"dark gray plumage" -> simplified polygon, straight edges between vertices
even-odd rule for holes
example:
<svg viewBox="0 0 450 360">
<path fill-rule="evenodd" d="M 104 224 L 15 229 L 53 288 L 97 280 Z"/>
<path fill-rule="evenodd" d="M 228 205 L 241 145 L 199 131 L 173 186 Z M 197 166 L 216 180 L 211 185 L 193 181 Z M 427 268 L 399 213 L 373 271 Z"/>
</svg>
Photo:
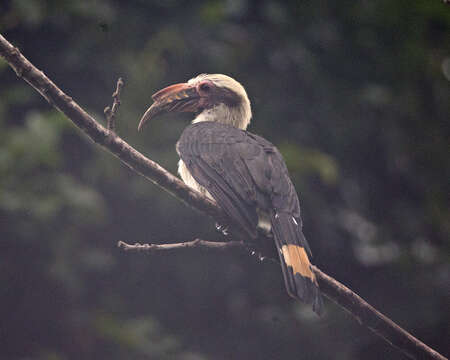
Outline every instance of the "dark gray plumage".
<svg viewBox="0 0 450 360">
<path fill-rule="evenodd" d="M 292 245 L 304 249 L 311 255 L 310 250 L 301 230 L 300 208 L 297 194 L 289 176 L 287 168 L 281 155 L 274 145 L 261 137 L 235 127 L 215 122 L 201 122 L 187 126 L 177 144 L 177 151 L 194 179 L 211 194 L 221 208 L 253 238 L 257 235 L 258 216 L 257 209 L 267 214 L 271 221 L 271 226 L 280 257 L 286 286 L 289 294 L 305 302 L 313 304 L 313 310 L 320 314 L 322 307 L 322 301 L 315 277 L 309 267 L 309 260 L 306 265 L 308 269 L 304 268 L 301 274 L 292 264 L 288 264 L 282 250 L 284 246 Z"/>
</svg>

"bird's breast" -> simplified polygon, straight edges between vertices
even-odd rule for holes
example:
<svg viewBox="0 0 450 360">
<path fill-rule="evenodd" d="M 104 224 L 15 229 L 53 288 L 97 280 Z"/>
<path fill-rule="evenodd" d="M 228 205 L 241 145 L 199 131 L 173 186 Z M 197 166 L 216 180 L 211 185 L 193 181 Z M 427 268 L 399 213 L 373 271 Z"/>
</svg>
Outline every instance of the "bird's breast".
<svg viewBox="0 0 450 360">
<path fill-rule="evenodd" d="M 209 192 L 195 180 L 189 171 L 184 162 L 180 159 L 178 163 L 178 172 L 180 176 L 184 183 L 193 189 L 197 191 L 198 191 L 211 199 L 213 199 Z"/>
</svg>

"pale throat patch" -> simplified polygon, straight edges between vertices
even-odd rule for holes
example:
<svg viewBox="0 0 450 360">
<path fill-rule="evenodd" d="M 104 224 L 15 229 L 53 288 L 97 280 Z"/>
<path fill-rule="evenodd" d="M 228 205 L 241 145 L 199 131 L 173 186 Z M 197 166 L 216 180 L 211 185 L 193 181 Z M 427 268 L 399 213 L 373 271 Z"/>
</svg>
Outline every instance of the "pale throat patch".
<svg viewBox="0 0 450 360">
<path fill-rule="evenodd" d="M 192 122 L 193 124 L 206 121 L 217 122 L 224 124 L 233 126 L 240 129 L 245 130 L 250 122 L 251 112 L 247 111 L 244 105 L 239 106 L 235 107 L 229 107 L 222 103 L 220 103 L 209 109 L 203 110 Z"/>
<path fill-rule="evenodd" d="M 310 262 L 305 250 L 303 247 L 296 245 L 283 245 L 281 249 L 282 254 L 286 265 L 292 267 L 294 274 L 298 272 L 301 276 L 310 278 L 315 284 L 316 282 L 315 274 L 312 271 L 310 267 Z"/>
</svg>

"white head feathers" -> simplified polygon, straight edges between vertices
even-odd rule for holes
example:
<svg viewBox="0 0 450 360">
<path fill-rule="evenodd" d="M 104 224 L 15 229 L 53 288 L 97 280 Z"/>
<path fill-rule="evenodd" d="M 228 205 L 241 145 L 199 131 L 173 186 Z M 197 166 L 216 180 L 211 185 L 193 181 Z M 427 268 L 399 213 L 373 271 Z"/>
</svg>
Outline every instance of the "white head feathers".
<svg viewBox="0 0 450 360">
<path fill-rule="evenodd" d="M 191 79 L 187 82 L 191 85 L 194 85 L 206 80 L 211 82 L 219 88 L 223 88 L 236 94 L 239 99 L 236 105 L 230 106 L 224 103 L 220 103 L 204 110 L 193 120 L 193 124 L 202 121 L 216 121 L 222 123 L 231 125 L 241 129 L 245 130 L 249 124 L 252 116 L 250 102 L 243 86 L 237 81 L 227 75 L 219 74 L 201 74 Z"/>
</svg>

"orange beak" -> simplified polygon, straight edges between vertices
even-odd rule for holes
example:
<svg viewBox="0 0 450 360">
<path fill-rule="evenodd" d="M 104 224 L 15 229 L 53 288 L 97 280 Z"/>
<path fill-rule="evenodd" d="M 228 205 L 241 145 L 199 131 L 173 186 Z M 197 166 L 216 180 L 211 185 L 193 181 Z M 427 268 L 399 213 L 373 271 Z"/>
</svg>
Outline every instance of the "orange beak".
<svg viewBox="0 0 450 360">
<path fill-rule="evenodd" d="M 200 97 L 195 87 L 186 83 L 181 83 L 179 84 L 171 85 L 159 91 L 152 96 L 154 102 L 146 111 L 139 122 L 138 131 L 140 131 L 148 121 L 162 113 L 173 112 L 193 112 L 197 111 Z"/>
</svg>

